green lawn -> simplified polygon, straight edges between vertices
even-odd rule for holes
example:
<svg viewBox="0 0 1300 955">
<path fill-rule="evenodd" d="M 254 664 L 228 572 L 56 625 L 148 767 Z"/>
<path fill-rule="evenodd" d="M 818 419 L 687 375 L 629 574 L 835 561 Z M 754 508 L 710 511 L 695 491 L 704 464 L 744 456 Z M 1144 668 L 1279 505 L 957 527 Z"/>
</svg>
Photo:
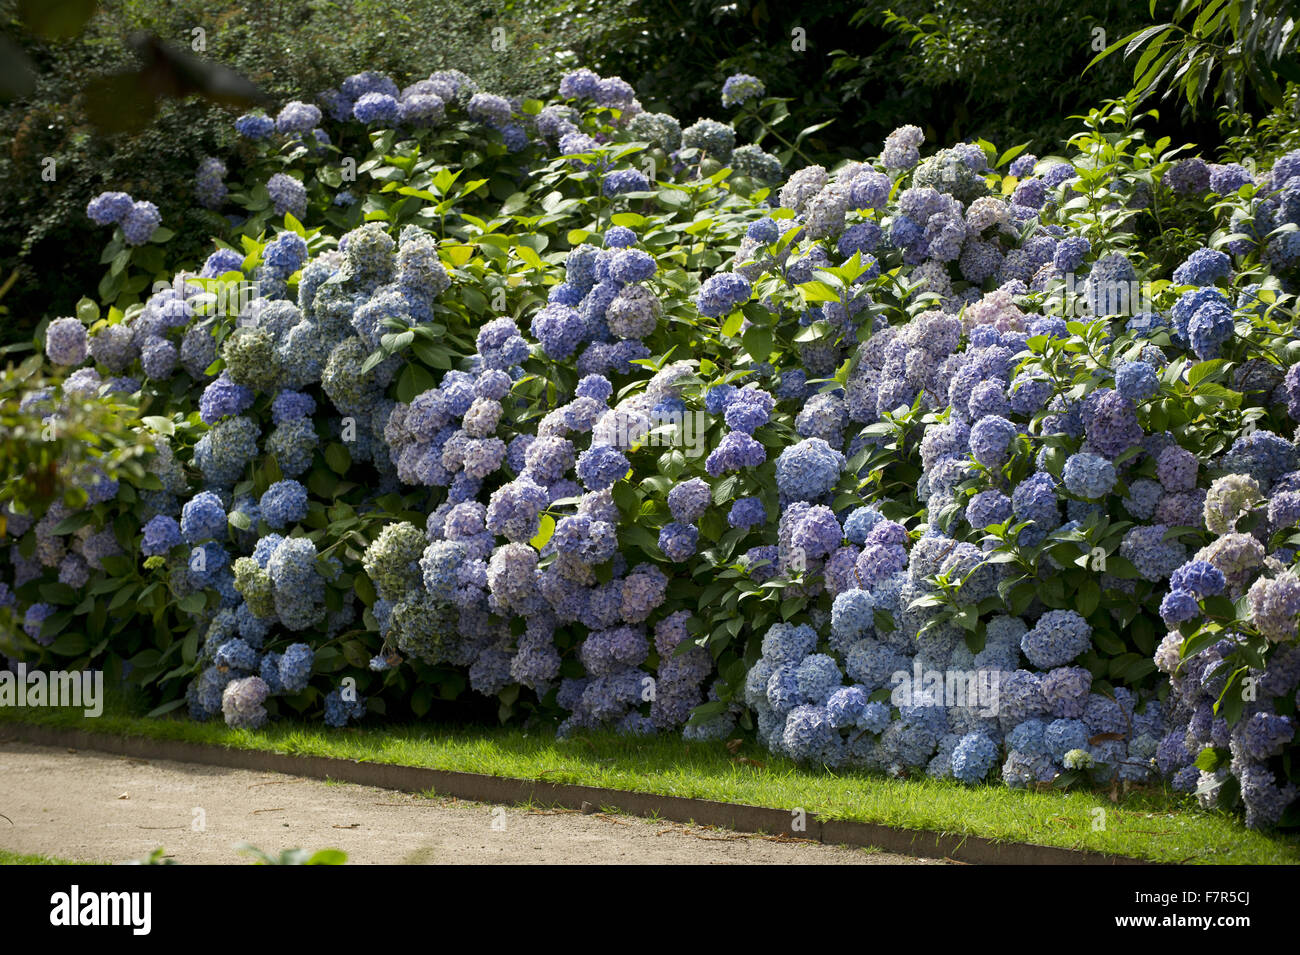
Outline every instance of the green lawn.
<svg viewBox="0 0 1300 955">
<path fill-rule="evenodd" d="M 971 788 L 933 779 L 896 780 L 873 774 L 806 769 L 745 742 L 734 754 L 722 743 L 685 743 L 677 738 L 632 739 L 609 734 L 590 734 L 565 741 L 520 729 L 415 725 L 332 731 L 318 724 L 281 723 L 257 732 L 168 718 L 147 719 L 122 698 L 109 700 L 100 719 L 84 720 L 80 711 L 0 709 L 0 722 L 16 720 L 117 735 L 181 740 L 290 754 L 335 757 L 700 798 L 787 809 L 801 808 L 824 819 L 842 819 L 1133 856 L 1164 862 L 1287 864 L 1300 863 L 1300 838 L 1251 832 L 1232 814 L 1200 811 L 1192 800 L 1157 788 L 1134 791 L 1113 802 L 1105 792 L 1016 791 L 997 784 Z"/>
<path fill-rule="evenodd" d="M 81 865 L 85 863 L 43 855 L 27 855 L 11 852 L 0 848 L 0 865 Z"/>
</svg>

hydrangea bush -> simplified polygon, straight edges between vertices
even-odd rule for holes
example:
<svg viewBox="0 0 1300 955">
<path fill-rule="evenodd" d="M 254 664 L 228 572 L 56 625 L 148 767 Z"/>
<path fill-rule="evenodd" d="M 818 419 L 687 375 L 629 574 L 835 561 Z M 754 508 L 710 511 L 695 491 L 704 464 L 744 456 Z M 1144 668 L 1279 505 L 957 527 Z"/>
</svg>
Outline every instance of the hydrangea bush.
<svg viewBox="0 0 1300 955">
<path fill-rule="evenodd" d="M 196 173 L 196 199 L 230 217 L 231 229 L 197 270 L 138 258 L 148 217 L 124 194 L 105 193 L 87 214 L 116 227 L 103 296 L 113 307 L 48 323 L 40 343 L 68 387 L 139 402 L 154 447 L 145 476 L 89 491 L 87 502 L 7 515 L 4 606 L 18 625 L 5 653 L 116 663 L 169 707 L 251 728 L 292 710 L 342 726 L 367 714 L 420 715 L 465 691 L 494 700 L 500 717 L 550 721 L 561 735 L 600 727 L 710 739 L 752 729 L 770 749 L 805 762 L 1023 786 L 1158 783 L 1245 805 L 1250 825 L 1276 824 L 1297 794 L 1287 776 L 1300 663 L 1297 650 L 1300 459 L 1291 435 L 1300 407 L 1294 316 L 1300 155 L 1256 173 L 1143 141 L 1130 102 L 1094 112 L 1060 158 L 977 142 L 930 150 L 917 126 L 895 130 L 873 161 L 791 168 L 727 125 L 645 112 L 623 80 L 576 69 L 553 102 L 499 98 L 452 70 L 401 89 L 385 75 L 360 73 L 314 100 L 239 118 L 240 154 L 206 161 Z M 738 74 L 721 94 L 761 131 L 762 81 Z M 115 556 L 92 558 L 69 540 L 111 531 Z"/>
</svg>

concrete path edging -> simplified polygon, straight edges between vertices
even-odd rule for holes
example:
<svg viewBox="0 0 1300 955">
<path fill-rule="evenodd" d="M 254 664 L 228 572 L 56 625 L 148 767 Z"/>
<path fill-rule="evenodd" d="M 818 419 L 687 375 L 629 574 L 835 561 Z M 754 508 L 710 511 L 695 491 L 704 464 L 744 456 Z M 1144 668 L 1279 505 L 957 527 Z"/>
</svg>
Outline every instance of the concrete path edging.
<svg viewBox="0 0 1300 955">
<path fill-rule="evenodd" d="M 1150 864 L 1140 859 L 1026 843 L 1000 842 L 986 838 L 841 820 L 821 820 L 809 813 L 805 831 L 791 831 L 792 813 L 787 810 L 597 787 L 317 756 L 296 756 L 266 751 L 239 749 L 182 741 L 123 736 L 10 722 L 0 725 L 0 735 L 31 744 L 89 750 L 142 759 L 161 759 L 346 782 L 411 793 L 427 792 L 496 805 L 543 804 L 573 809 L 610 808 L 633 815 L 747 831 L 789 835 L 835 845 L 874 846 L 888 852 L 924 858 L 940 858 L 973 864 L 1130 865 Z"/>
</svg>

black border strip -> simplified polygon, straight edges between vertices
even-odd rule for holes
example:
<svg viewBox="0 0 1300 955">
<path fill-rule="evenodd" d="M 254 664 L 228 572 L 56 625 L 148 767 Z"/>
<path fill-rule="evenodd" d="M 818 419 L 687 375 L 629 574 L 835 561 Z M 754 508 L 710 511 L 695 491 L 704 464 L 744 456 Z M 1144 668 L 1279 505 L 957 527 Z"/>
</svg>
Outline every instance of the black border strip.
<svg viewBox="0 0 1300 955">
<path fill-rule="evenodd" d="M 53 728 L 15 722 L 0 723 L 0 740 L 95 751 L 143 759 L 161 759 L 346 782 L 411 793 L 430 792 L 495 805 L 541 804 L 573 809 L 608 808 L 638 816 L 721 827 L 744 832 L 784 834 L 834 845 L 871 846 L 896 854 L 977 864 L 1044 865 L 1143 865 L 1152 863 L 1137 858 L 927 830 L 910 830 L 877 824 L 840 820 L 821 820 L 809 813 L 804 832 L 791 832 L 791 811 L 748 805 L 614 789 L 318 756 L 296 756 L 267 751 L 239 749 L 198 743 Z"/>
</svg>

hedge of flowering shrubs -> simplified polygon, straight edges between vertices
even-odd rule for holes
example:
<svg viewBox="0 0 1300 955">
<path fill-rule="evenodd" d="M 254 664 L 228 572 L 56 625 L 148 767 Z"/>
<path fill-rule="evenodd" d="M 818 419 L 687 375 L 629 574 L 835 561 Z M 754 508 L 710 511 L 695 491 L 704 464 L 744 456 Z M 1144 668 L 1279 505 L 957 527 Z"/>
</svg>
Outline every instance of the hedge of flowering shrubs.
<svg viewBox="0 0 1300 955">
<path fill-rule="evenodd" d="M 107 476 L 46 503 L 9 507 L 0 600 L 14 624 L 8 656 L 119 669 L 170 708 L 248 728 L 292 711 L 340 726 L 369 714 L 422 715 L 465 692 L 494 700 L 501 717 L 553 722 L 561 735 L 599 728 L 713 739 L 752 729 L 771 750 L 804 762 L 1020 785 L 1159 782 L 1225 805 L 1241 798 L 1251 826 L 1287 822 L 1299 659 L 1300 458 L 1289 435 L 1300 416 L 1300 353 L 1293 307 L 1300 232 L 1300 154 L 1286 154 L 1258 173 L 1142 142 L 1129 103 L 1094 112 L 1062 158 L 971 143 L 930 150 L 914 125 L 896 130 L 873 161 L 792 169 L 727 125 L 644 112 L 627 83 L 579 69 L 564 78 L 557 103 L 505 100 L 448 71 L 402 89 L 382 74 L 358 74 L 316 100 L 238 118 L 242 149 L 197 169 L 196 199 L 231 222 L 207 261 L 188 274 L 159 251 L 168 236 L 143 200 L 111 192 L 91 203 L 90 218 L 112 228 L 100 298 L 45 326 L 41 344 L 61 383 L 12 398 L 18 412 L 40 422 L 66 394 L 100 394 L 139 419 L 149 472 Z M 728 80 L 723 102 L 777 110 L 755 77 Z"/>
</svg>

